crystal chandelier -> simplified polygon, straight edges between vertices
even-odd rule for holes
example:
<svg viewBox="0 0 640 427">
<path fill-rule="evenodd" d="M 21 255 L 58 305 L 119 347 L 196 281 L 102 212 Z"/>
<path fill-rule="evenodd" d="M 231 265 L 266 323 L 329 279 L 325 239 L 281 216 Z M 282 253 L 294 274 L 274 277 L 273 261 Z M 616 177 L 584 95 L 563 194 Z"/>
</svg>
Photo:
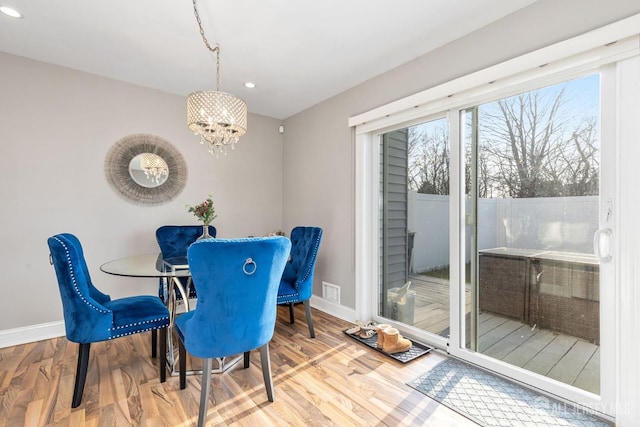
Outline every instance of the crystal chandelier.
<svg viewBox="0 0 640 427">
<path fill-rule="evenodd" d="M 247 125 L 247 110 L 246 103 L 233 95 L 220 91 L 220 46 L 211 47 L 205 35 L 195 1 L 193 0 L 194 13 L 198 24 L 203 42 L 209 51 L 216 54 L 216 91 L 200 91 L 189 94 L 187 101 L 187 123 L 189 128 L 195 135 L 199 135 L 201 144 L 207 142 L 209 152 L 217 157 L 221 154 L 226 154 L 228 145 L 233 149 L 240 137 L 246 133 Z"/>
<path fill-rule="evenodd" d="M 164 159 L 156 154 L 150 153 L 142 153 L 140 159 L 140 167 L 144 172 L 147 179 L 151 179 L 153 181 L 157 184 L 164 182 L 169 173 L 168 166 Z"/>
</svg>

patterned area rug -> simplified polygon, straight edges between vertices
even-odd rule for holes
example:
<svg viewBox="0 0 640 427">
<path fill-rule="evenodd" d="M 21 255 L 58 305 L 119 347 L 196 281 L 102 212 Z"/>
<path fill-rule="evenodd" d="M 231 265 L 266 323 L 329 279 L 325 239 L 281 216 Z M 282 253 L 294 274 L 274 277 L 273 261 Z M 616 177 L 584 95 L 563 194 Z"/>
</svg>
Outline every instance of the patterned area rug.
<svg viewBox="0 0 640 427">
<path fill-rule="evenodd" d="M 473 366 L 453 359 L 448 359 L 433 368 L 430 372 L 407 384 L 413 388 L 483 426 L 524 426 L 528 427 L 553 426 L 570 426 L 609 427 L 614 425 L 576 409 Z"/>
</svg>

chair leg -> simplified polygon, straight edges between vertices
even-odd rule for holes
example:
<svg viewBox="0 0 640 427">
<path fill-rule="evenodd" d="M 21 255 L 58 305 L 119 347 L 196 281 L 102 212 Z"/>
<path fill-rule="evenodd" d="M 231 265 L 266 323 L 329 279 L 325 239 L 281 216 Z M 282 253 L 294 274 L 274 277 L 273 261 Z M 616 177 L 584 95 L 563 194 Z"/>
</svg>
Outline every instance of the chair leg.
<svg viewBox="0 0 640 427">
<path fill-rule="evenodd" d="M 290 321 L 291 324 L 294 324 L 295 320 L 294 313 L 294 303 L 292 302 L 290 303 L 289 303 Z"/>
<path fill-rule="evenodd" d="M 204 427 L 207 414 L 209 400 L 210 390 L 211 377 L 212 363 L 213 358 L 203 359 L 203 366 L 201 388 L 201 394 L 199 414 L 197 426 L 200 427 Z"/>
<path fill-rule="evenodd" d="M 245 369 L 249 368 L 250 362 L 250 352 L 248 351 L 244 353 L 244 369 Z"/>
<path fill-rule="evenodd" d="M 167 336 L 167 327 L 160 328 L 160 347 L 159 351 L 160 355 L 158 358 L 159 360 L 160 382 L 162 383 L 166 382 L 166 358 Z M 156 337 L 157 342 L 157 333 L 156 335 L 157 330 L 153 330 L 153 336 Z M 155 350 L 156 348 L 154 345 L 153 349 Z"/>
<path fill-rule="evenodd" d="M 78 360 L 76 373 L 75 384 L 72 402 L 72 408 L 76 408 L 80 405 L 82 398 L 88 367 L 90 348 L 90 343 L 81 343 L 79 346 Z"/>
<path fill-rule="evenodd" d="M 156 331 L 155 329 L 151 331 L 151 357 L 156 359 L 157 355 L 157 329 Z"/>
<path fill-rule="evenodd" d="M 311 338 L 315 338 L 315 335 L 313 326 L 313 322 L 311 314 L 310 300 L 305 300 L 303 303 L 304 305 L 306 317 L 307 322 Z"/>
<path fill-rule="evenodd" d="M 262 369 L 264 381 L 268 399 L 270 402 L 274 402 L 274 396 L 272 376 L 270 360 L 269 347 L 268 343 L 260 347 L 260 353 Z"/>
<path fill-rule="evenodd" d="M 186 388 L 186 350 L 184 345 L 181 339 L 178 339 L 179 349 L 179 353 L 178 357 L 179 361 L 179 381 L 181 390 Z"/>
</svg>

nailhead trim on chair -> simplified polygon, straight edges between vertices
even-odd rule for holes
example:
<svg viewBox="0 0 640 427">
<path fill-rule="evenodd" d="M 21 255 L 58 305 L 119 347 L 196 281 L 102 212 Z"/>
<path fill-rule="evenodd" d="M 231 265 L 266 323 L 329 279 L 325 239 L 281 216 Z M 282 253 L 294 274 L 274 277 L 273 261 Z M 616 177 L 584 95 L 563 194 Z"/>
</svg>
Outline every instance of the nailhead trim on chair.
<svg viewBox="0 0 640 427">
<path fill-rule="evenodd" d="M 169 320 L 169 317 L 161 317 L 161 318 L 139 322 L 137 322 L 125 325 L 120 326 L 113 328 L 109 328 L 109 330 L 114 330 L 121 329 L 144 324 L 157 322 L 163 320 Z"/>
<path fill-rule="evenodd" d="M 159 329 L 156 327 L 152 327 L 145 329 L 141 330 L 137 330 L 112 336 L 108 338 L 109 340 L 120 337 L 130 335 L 148 331 L 156 329 Z"/>
<path fill-rule="evenodd" d="M 302 282 L 306 281 L 310 274 L 313 266 L 314 266 L 314 262 L 310 262 L 307 270 L 305 274 L 305 275 L 301 281 L 297 281 L 296 280 L 295 285 L 296 289 L 298 287 L 300 282 Z M 318 249 L 320 242 L 322 234 L 322 232 L 321 231 L 316 239 L 314 251 L 314 259 L 317 257 Z"/>
<path fill-rule="evenodd" d="M 298 299 L 298 293 L 292 293 L 294 294 L 281 295 L 277 297 L 277 303 L 280 304 L 290 302 L 292 302 L 288 300 L 290 299 L 293 301 L 297 301 Z"/>
<path fill-rule="evenodd" d="M 291 294 L 281 295 L 277 297 L 279 298 L 284 298 L 296 296 L 299 294 L 297 293 L 293 293 Z"/>
<path fill-rule="evenodd" d="M 97 307 L 92 304 L 87 300 L 85 298 L 80 292 L 77 284 L 74 271 L 73 266 L 71 262 L 69 249 L 65 243 L 58 238 L 54 236 L 54 239 L 58 241 L 63 247 L 65 249 L 68 265 L 73 282 L 74 289 L 83 302 L 95 310 L 101 313 L 111 313 L 111 310 L 103 310 Z"/>
</svg>

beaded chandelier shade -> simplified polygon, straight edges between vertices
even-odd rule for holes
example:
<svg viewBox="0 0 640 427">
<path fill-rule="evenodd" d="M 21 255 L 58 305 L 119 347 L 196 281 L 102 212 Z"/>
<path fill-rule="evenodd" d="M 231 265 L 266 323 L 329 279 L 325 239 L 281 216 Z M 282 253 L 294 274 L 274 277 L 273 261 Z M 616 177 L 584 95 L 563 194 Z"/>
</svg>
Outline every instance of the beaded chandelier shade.
<svg viewBox="0 0 640 427">
<path fill-rule="evenodd" d="M 210 146 L 208 150 L 216 150 L 230 144 L 238 143 L 238 138 L 246 133 L 247 123 L 247 110 L 246 103 L 240 99 L 228 93 L 217 91 L 201 91 L 189 94 L 187 104 L 187 119 L 189 129 L 196 135 L 201 136 L 201 143 L 208 142 Z"/>
<path fill-rule="evenodd" d="M 200 144 L 207 142 L 210 153 L 219 156 L 220 152 L 225 155 L 228 145 L 233 149 L 240 137 L 246 133 L 247 127 L 247 106 L 243 100 L 233 95 L 219 90 L 220 70 L 220 48 L 217 44 L 213 49 L 206 38 L 198 12 L 195 0 L 193 0 L 194 13 L 199 27 L 201 36 L 206 47 L 212 52 L 216 54 L 216 91 L 200 91 L 189 94 L 187 101 L 187 123 L 190 130 L 196 135 L 200 136 Z"/>
</svg>

